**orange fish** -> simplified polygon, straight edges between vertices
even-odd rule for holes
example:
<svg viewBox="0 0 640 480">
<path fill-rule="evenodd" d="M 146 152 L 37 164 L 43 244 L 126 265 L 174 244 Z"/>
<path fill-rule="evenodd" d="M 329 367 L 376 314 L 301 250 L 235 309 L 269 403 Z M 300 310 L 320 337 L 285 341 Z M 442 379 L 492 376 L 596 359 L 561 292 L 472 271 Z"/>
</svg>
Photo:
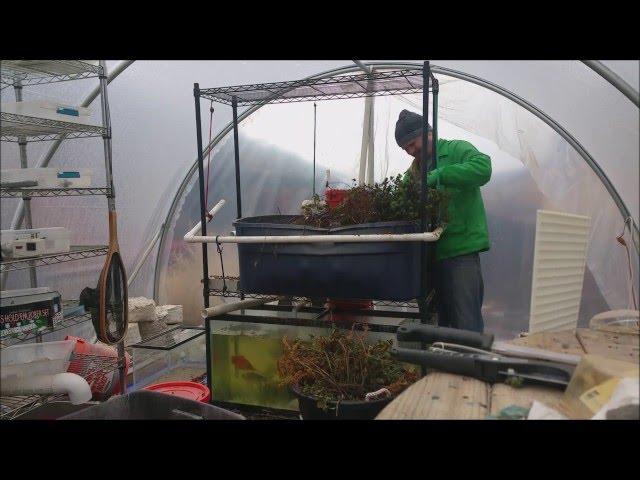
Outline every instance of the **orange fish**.
<svg viewBox="0 0 640 480">
<path fill-rule="evenodd" d="M 240 355 L 236 355 L 238 356 L 232 356 L 231 359 L 231 363 L 237 368 L 241 370 L 255 370 L 255 369 L 249 360 L 247 360 L 244 356 Z"/>
</svg>

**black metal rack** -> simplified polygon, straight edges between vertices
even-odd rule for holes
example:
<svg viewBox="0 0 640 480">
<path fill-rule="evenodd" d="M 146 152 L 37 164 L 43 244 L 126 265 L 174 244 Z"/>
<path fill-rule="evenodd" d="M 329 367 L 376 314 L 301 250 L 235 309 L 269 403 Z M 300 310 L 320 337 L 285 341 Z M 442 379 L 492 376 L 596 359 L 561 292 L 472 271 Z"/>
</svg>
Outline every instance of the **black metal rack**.
<svg viewBox="0 0 640 480">
<path fill-rule="evenodd" d="M 338 75 L 330 77 L 261 84 L 212 88 L 199 90 L 199 97 L 208 99 L 228 105 L 233 105 L 234 98 L 238 106 L 258 105 L 268 103 L 285 103 L 320 100 L 357 98 L 364 97 L 418 93 L 422 91 L 424 83 L 421 69 L 405 69 L 403 70 L 379 71 L 368 74 L 346 75 Z"/>
<path fill-rule="evenodd" d="M 239 277 L 232 277 L 228 276 L 224 277 L 216 275 L 209 276 L 210 296 L 216 296 L 230 298 L 259 299 L 264 299 L 273 296 L 266 294 L 245 293 L 240 287 L 240 281 Z M 380 300 L 371 301 L 375 307 L 379 307 L 418 308 L 418 304 L 414 301 L 402 301 Z M 294 302 L 302 302 L 307 298 L 294 296 L 288 298 Z"/>
<path fill-rule="evenodd" d="M 322 100 L 341 99 L 419 93 L 423 93 L 423 145 L 428 145 L 429 93 L 433 93 L 431 158 L 427 157 L 428 148 L 422 148 L 421 178 L 426 179 L 429 171 L 436 166 L 437 152 L 437 133 L 438 81 L 432 73 L 429 62 L 425 61 L 422 69 L 411 69 L 376 71 L 363 74 L 338 75 L 293 81 L 201 89 L 198 83 L 194 83 L 194 92 L 200 204 L 200 216 L 201 236 L 207 236 L 207 208 L 205 194 L 204 158 L 202 139 L 200 102 L 202 98 L 232 106 L 233 124 L 237 218 L 242 218 L 242 199 L 240 184 L 240 167 L 238 117 L 238 106 L 247 106 Z M 377 299 L 377 306 L 391 306 L 418 307 L 419 312 L 372 310 L 357 310 L 352 313 L 401 318 L 415 318 L 427 324 L 433 294 L 427 270 L 434 257 L 434 249 L 421 241 L 421 294 L 416 303 L 408 302 L 387 302 L 383 299 Z M 210 296 L 261 298 L 265 297 L 241 291 L 230 291 L 225 283 L 223 288 L 211 286 L 208 270 L 208 258 L 207 243 L 202 243 L 203 289 L 204 306 L 209 308 Z M 420 200 L 424 212 L 420 224 L 421 232 L 427 232 L 434 228 L 435 218 L 427 218 L 426 207 L 428 200 L 427 181 L 421 181 Z M 212 384 L 210 363 L 211 341 L 210 318 L 206 318 L 207 381 L 210 388 Z M 262 305 L 251 310 L 269 310 L 276 316 L 275 320 L 259 317 L 258 321 L 267 322 L 290 321 L 277 318 L 278 309 L 268 305 Z M 243 317 L 236 314 L 233 318 Z M 228 317 L 223 314 L 220 319 Z"/>
</svg>

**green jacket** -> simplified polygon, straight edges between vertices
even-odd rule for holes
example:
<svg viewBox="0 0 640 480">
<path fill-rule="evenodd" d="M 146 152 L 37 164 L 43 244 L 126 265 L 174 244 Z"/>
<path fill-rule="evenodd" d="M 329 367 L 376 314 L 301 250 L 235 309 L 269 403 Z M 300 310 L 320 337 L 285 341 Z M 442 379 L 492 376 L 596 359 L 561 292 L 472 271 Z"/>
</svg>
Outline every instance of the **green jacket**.
<svg viewBox="0 0 640 480">
<path fill-rule="evenodd" d="M 449 221 L 443 234 L 436 245 L 436 259 L 440 260 L 476 252 L 487 251 L 490 247 L 485 211 L 480 191 L 480 187 L 488 182 L 491 176 L 491 160 L 489 156 L 480 152 L 468 141 L 437 139 L 438 166 L 428 174 L 427 185 L 450 193 L 448 209 Z M 406 180 L 412 175 L 418 174 L 418 165 L 415 161 L 405 175 Z"/>
</svg>

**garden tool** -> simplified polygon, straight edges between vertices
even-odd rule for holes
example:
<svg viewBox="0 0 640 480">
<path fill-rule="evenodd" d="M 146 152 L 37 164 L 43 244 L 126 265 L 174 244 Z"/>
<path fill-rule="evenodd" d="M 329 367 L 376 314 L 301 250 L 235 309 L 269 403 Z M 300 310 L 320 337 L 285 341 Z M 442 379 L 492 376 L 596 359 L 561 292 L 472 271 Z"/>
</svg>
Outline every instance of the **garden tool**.
<svg viewBox="0 0 640 480">
<path fill-rule="evenodd" d="M 397 347 L 390 352 L 396 359 L 449 373 L 469 376 L 490 383 L 502 382 L 513 383 L 525 382 L 542 384 L 565 389 L 569 382 L 580 357 L 496 342 L 494 346 L 493 336 L 479 333 L 449 328 L 426 325 L 403 325 L 397 329 L 397 341 L 430 343 L 427 350 L 410 349 Z"/>
<path fill-rule="evenodd" d="M 99 327 L 97 334 L 99 340 L 109 345 L 120 343 L 118 347 L 119 358 L 124 358 L 124 344 L 123 340 L 127 332 L 128 324 L 128 297 L 126 272 L 120 254 L 117 233 L 117 226 L 115 200 L 115 191 L 111 172 L 112 166 L 112 155 L 110 137 L 111 133 L 109 105 L 107 99 L 106 88 L 103 88 L 102 103 L 102 113 L 103 125 L 108 127 L 107 134 L 103 136 L 106 161 L 107 177 L 111 192 L 107 195 L 109 230 L 109 246 L 105 263 L 100 275 L 98 286 L 98 321 Z M 121 363 L 120 368 L 121 391 L 124 391 L 124 364 Z M 100 76 L 101 84 L 106 85 L 106 77 Z M 106 69 L 105 63 L 101 60 L 101 66 Z"/>
<path fill-rule="evenodd" d="M 98 315 L 99 319 L 98 340 L 110 345 L 120 342 L 126 334 L 128 325 L 128 298 L 126 274 L 119 250 L 116 225 L 116 212 L 110 208 L 109 213 L 109 247 L 106 261 L 101 273 L 98 285 L 99 303 Z"/>
</svg>

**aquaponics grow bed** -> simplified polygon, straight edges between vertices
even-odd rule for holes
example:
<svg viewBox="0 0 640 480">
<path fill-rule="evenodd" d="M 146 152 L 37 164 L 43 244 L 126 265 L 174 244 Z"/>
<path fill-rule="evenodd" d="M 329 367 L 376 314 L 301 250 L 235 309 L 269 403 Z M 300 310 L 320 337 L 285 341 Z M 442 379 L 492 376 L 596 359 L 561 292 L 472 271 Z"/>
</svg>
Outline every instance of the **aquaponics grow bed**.
<svg viewBox="0 0 640 480">
<path fill-rule="evenodd" d="M 283 322 L 281 318 L 269 318 L 282 307 L 264 304 L 229 314 L 209 313 L 210 295 L 264 299 L 271 294 L 298 297 L 369 299 L 377 300 L 371 308 L 339 310 L 348 315 L 370 315 L 368 325 L 374 328 L 371 319 L 381 316 L 394 320 L 395 325 L 408 318 L 428 323 L 432 310 L 430 300 L 433 296 L 428 274 L 434 251 L 427 242 L 436 242 L 442 232 L 436 218 L 428 218 L 425 210 L 417 225 L 410 222 L 392 222 L 388 224 L 365 224 L 324 231 L 303 226 L 282 224 L 274 218 L 244 218 L 242 214 L 238 120 L 238 106 L 252 107 L 242 113 L 243 118 L 265 104 L 406 94 L 422 92 L 423 145 L 430 143 L 432 149 L 423 148 L 420 177 L 426 179 L 430 168 L 437 167 L 437 130 L 438 82 L 426 61 L 422 69 L 368 71 L 364 74 L 353 74 L 351 68 L 339 69 L 328 75 L 287 82 L 202 89 L 195 82 L 194 89 L 200 206 L 200 222 L 185 235 L 185 242 L 202 243 L 203 290 L 205 317 L 207 358 L 216 356 L 212 338 L 213 322 L 233 319 L 263 325 Z M 237 219 L 235 223 L 236 232 L 226 236 L 207 236 L 207 224 L 225 202 L 224 198 L 208 213 L 204 159 L 212 147 L 203 148 L 200 100 L 205 99 L 232 106 Z M 223 267 L 223 290 L 215 289 L 208 271 L 208 243 L 215 243 L 219 252 L 223 243 L 238 244 L 240 268 L 239 291 L 231 292 L 227 289 Z M 322 325 L 326 328 L 334 318 L 330 310 L 319 306 L 312 318 L 289 318 L 291 314 L 280 312 L 276 316 L 304 327 Z M 232 375 L 265 388 L 264 379 L 250 368 L 240 373 L 241 367 L 246 367 L 234 352 L 230 361 L 236 370 Z M 429 92 L 433 92 L 432 138 L 428 138 Z M 424 209 L 430 200 L 426 182 L 421 183 L 420 204 Z M 212 365 L 208 362 L 207 375 L 209 389 L 219 381 Z M 294 312 L 303 312 L 305 307 L 295 306 Z M 380 306 L 390 306 L 391 310 L 381 310 Z M 218 367 L 229 362 L 214 362 Z"/>
<path fill-rule="evenodd" d="M 420 242 L 391 242 L 349 243 L 278 243 L 262 244 L 256 243 L 238 244 L 241 290 L 254 293 L 287 295 L 320 298 L 340 298 L 410 300 L 417 298 L 420 293 Z M 407 221 L 378 222 L 328 229 L 293 224 L 298 216 L 284 215 L 241 218 L 233 223 L 237 236 L 274 236 L 403 234 L 418 232 L 418 224 Z"/>
</svg>

